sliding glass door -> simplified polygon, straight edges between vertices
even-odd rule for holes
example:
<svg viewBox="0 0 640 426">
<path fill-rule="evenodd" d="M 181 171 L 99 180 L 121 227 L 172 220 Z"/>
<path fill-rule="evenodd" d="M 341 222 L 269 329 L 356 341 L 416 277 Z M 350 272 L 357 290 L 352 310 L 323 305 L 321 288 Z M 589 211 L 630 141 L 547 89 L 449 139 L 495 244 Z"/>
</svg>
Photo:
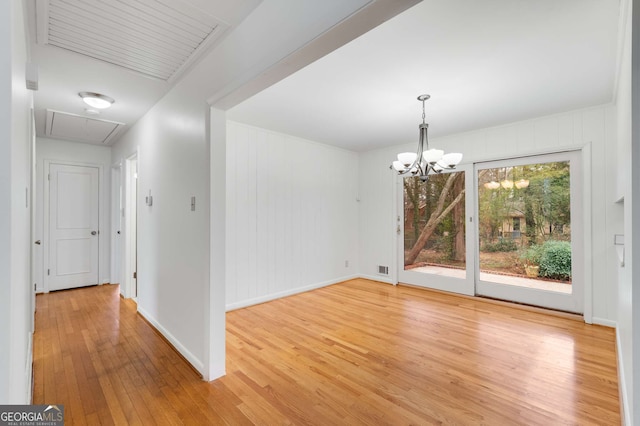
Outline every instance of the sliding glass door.
<svg viewBox="0 0 640 426">
<path fill-rule="evenodd" d="M 472 193 L 473 183 L 472 168 L 467 166 L 455 170 L 432 176 L 426 181 L 422 181 L 417 177 L 398 178 L 399 205 L 396 230 L 398 234 L 399 249 L 398 251 L 399 281 L 410 284 L 471 295 L 474 291 L 473 272 L 473 228 L 467 224 L 468 212 L 473 211 L 473 197 L 467 194 Z"/>
<path fill-rule="evenodd" d="M 583 314 L 584 293 L 583 280 L 582 172 L 579 152 L 568 152 L 475 164 L 430 177 L 425 183 L 416 177 L 398 178 L 398 201 L 396 231 L 398 235 L 398 282 L 470 295 L 476 295 Z"/>
<path fill-rule="evenodd" d="M 494 298 L 578 313 L 583 313 L 582 251 L 581 168 L 579 154 L 572 152 L 477 164 L 475 173 L 477 198 L 476 209 L 478 235 L 477 246 L 476 294 Z"/>
</svg>

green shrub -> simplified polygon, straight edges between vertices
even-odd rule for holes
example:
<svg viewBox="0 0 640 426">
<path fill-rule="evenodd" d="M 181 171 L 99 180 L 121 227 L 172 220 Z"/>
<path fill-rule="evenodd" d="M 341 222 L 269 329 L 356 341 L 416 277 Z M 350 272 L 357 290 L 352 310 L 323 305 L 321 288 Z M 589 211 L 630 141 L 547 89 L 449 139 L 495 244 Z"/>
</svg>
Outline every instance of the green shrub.
<svg viewBox="0 0 640 426">
<path fill-rule="evenodd" d="M 541 276 L 556 279 L 567 280 L 571 279 L 571 247 L 570 242 L 550 240 L 544 243 L 542 253 L 539 262 L 540 269 L 538 274 Z"/>
<path fill-rule="evenodd" d="M 534 266 L 539 266 L 543 253 L 543 245 L 531 245 L 519 258 L 526 264 Z"/>
<path fill-rule="evenodd" d="M 515 251 L 518 249 L 517 245 L 514 240 L 501 238 L 495 243 L 486 243 L 484 246 L 484 251 L 489 252 L 506 252 Z"/>
</svg>

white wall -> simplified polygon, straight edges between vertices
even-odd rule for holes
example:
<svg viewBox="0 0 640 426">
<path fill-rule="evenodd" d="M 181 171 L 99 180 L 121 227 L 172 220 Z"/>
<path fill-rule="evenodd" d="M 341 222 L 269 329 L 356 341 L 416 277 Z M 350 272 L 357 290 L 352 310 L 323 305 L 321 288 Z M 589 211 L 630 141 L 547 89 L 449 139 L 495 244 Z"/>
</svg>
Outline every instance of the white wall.
<svg viewBox="0 0 640 426">
<path fill-rule="evenodd" d="M 32 104 L 32 94 L 25 88 L 25 65 L 28 60 L 23 6 L 22 2 L 1 2 L 0 7 L 0 93 L 0 189 L 0 279 L 0 358 L 0 404 L 28 404 L 31 397 L 31 341 L 33 308 L 31 302 L 33 293 L 30 276 L 31 251 L 30 207 L 26 204 L 31 192 L 31 126 L 30 111 Z"/>
<path fill-rule="evenodd" d="M 577 149 L 589 144 L 592 152 L 591 179 L 584 184 L 592 202 L 589 211 L 592 221 L 591 228 L 586 230 L 591 235 L 592 249 L 586 256 L 592 259 L 590 271 L 593 284 L 593 321 L 613 326 L 617 318 L 616 257 L 612 236 L 617 228 L 615 218 L 607 217 L 609 208 L 615 202 L 615 174 L 607 170 L 607 165 L 615 165 L 616 152 L 609 148 L 613 142 L 615 113 L 612 106 L 599 106 L 515 123 L 431 140 L 430 146 L 464 153 L 464 163 L 469 163 L 560 150 Z M 408 144 L 362 153 L 360 157 L 360 237 L 359 242 L 360 274 L 376 278 L 377 264 L 395 266 L 395 234 L 393 182 L 394 176 L 389 165 L 398 152 L 415 150 L 417 144 L 417 140 Z M 390 276 L 394 276 L 395 271 L 391 269 Z"/>
<path fill-rule="evenodd" d="M 44 272 L 48 267 L 44 262 L 44 251 L 49 249 L 47 245 L 48 238 L 44 233 L 45 218 L 44 213 L 45 208 L 44 189 L 48 183 L 47 178 L 48 171 L 44 170 L 46 161 L 83 165 L 92 165 L 101 166 L 100 187 L 99 227 L 100 231 L 99 248 L 99 283 L 109 283 L 111 270 L 110 264 L 111 224 L 110 194 L 111 179 L 110 175 L 111 159 L 111 147 L 107 146 L 93 145 L 53 139 L 37 137 L 36 145 L 36 222 L 34 239 L 39 239 L 44 243 L 34 251 L 35 273 L 34 281 L 37 285 L 37 292 L 46 291 L 43 286 L 44 280 Z"/>
<path fill-rule="evenodd" d="M 159 329 L 196 368 L 204 374 L 206 336 L 205 321 L 208 308 L 209 264 L 209 152 L 207 136 L 207 123 L 208 105 L 174 89 L 150 110 L 136 125 L 132 127 L 112 149 L 112 163 L 122 162 L 133 153 L 138 152 L 138 310 Z M 150 190 L 153 197 L 153 206 L 146 206 L 144 201 Z M 196 212 L 190 209 L 192 195 L 196 197 Z M 122 239 L 126 240 L 127 229 L 123 229 Z"/>
<path fill-rule="evenodd" d="M 227 122 L 227 286 L 226 297 L 227 309 L 234 309 L 337 282 L 352 277 L 357 269 L 358 208 L 357 199 L 358 156 L 352 152 L 234 122 Z"/>
<path fill-rule="evenodd" d="M 618 72 L 617 89 L 615 96 L 616 116 L 616 148 L 617 164 L 615 176 L 616 182 L 616 196 L 620 202 L 615 206 L 620 217 L 620 226 L 616 233 L 625 234 L 625 267 L 617 265 L 618 277 L 617 287 L 618 291 L 617 307 L 618 311 L 617 330 L 618 371 L 620 383 L 621 397 L 626 424 L 638 424 L 632 422 L 633 416 L 634 381 L 633 376 L 633 306 L 632 275 L 633 263 L 631 259 L 633 242 L 631 237 L 632 227 L 632 166 L 631 149 L 632 113 L 631 54 L 632 48 L 631 43 L 632 17 L 630 7 L 630 1 L 622 1 L 621 6 L 621 38 L 619 42 L 621 46 Z"/>
</svg>

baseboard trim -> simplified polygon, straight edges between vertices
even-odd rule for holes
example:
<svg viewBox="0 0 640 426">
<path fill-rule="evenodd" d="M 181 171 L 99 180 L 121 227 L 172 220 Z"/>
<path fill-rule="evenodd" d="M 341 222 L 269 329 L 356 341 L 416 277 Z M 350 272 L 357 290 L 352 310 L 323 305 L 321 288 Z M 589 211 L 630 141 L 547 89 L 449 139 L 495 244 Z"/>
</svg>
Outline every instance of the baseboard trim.
<svg viewBox="0 0 640 426">
<path fill-rule="evenodd" d="M 203 379 L 204 364 L 199 360 L 189 351 L 167 330 L 147 312 L 138 305 L 137 313 L 147 322 L 162 339 L 166 341 L 179 356 L 184 359 L 191 368 Z"/>
<path fill-rule="evenodd" d="M 389 284 L 393 285 L 395 284 L 391 278 L 386 278 L 382 276 L 372 275 L 360 274 L 356 277 L 360 278 Z"/>
<path fill-rule="evenodd" d="M 348 276 L 342 277 L 332 280 L 325 281 L 305 286 L 266 295 L 254 298 L 232 303 L 226 305 L 226 310 L 227 312 L 255 305 L 301 293 L 339 283 L 361 277 L 356 274 Z"/>
<path fill-rule="evenodd" d="M 632 425 L 630 416 L 628 395 L 627 390 L 627 386 L 625 378 L 625 367 L 622 356 L 622 350 L 620 338 L 620 332 L 616 328 L 616 351 L 618 378 L 620 401 L 621 418 L 624 425 Z"/>
<path fill-rule="evenodd" d="M 27 385 L 26 387 L 25 404 L 32 404 L 33 402 L 34 379 L 33 372 L 33 333 L 29 332 L 27 352 L 27 356 L 25 368 L 25 378 Z"/>
<path fill-rule="evenodd" d="M 614 321 L 608 319 L 596 317 L 592 317 L 592 324 L 609 327 L 612 328 L 616 328 L 618 324 Z"/>
<path fill-rule="evenodd" d="M 223 368 L 214 369 L 209 372 L 209 375 L 206 381 L 213 381 L 226 375 L 226 370 L 223 366 Z"/>
</svg>

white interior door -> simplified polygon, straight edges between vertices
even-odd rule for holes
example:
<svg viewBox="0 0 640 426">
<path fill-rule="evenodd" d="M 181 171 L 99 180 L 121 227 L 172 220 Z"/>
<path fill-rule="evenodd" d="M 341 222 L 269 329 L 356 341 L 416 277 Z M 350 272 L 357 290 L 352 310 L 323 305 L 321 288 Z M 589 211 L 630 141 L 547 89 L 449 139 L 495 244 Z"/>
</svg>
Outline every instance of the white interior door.
<svg viewBox="0 0 640 426">
<path fill-rule="evenodd" d="M 461 166 L 454 170 L 431 176 L 425 183 L 414 177 L 398 178 L 397 226 L 398 240 L 398 281 L 407 284 L 470 295 L 474 295 L 474 226 L 469 226 L 473 210 L 473 170 L 471 166 Z"/>
<path fill-rule="evenodd" d="M 49 258 L 48 287 L 50 291 L 98 284 L 99 234 L 99 168 L 57 164 L 50 164 L 49 173 L 49 235 Z"/>
</svg>

